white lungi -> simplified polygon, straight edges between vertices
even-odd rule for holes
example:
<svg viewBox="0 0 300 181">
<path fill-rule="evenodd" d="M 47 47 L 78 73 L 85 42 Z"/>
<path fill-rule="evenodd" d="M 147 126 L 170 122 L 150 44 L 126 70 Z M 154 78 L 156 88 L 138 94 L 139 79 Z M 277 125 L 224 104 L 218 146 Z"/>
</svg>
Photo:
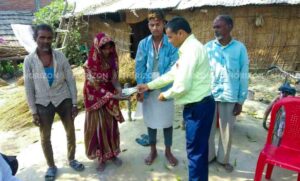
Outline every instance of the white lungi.
<svg viewBox="0 0 300 181">
<path fill-rule="evenodd" d="M 161 101 L 158 100 L 158 97 L 161 92 L 160 90 L 155 90 L 148 92 L 149 94 L 144 98 L 143 105 L 143 115 L 144 121 L 147 127 L 149 127 L 153 129 L 159 129 L 168 128 L 172 126 L 173 125 L 174 115 L 175 113 L 174 102 L 173 100 Z M 153 78 L 159 77 L 158 76 L 158 75 L 154 73 Z"/>
</svg>

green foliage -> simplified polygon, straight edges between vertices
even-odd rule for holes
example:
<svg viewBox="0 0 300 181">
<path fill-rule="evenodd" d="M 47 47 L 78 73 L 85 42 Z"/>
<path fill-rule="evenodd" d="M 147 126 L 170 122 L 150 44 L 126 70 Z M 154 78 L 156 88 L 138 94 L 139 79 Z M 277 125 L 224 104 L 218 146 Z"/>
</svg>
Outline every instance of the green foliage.
<svg viewBox="0 0 300 181">
<path fill-rule="evenodd" d="M 85 52 L 82 51 L 80 46 L 81 38 L 81 31 L 79 31 L 83 28 L 82 25 L 83 25 L 82 21 L 80 17 L 75 17 L 74 20 L 72 27 L 68 35 L 69 39 L 68 37 L 66 44 L 66 48 L 64 51 L 65 54 L 71 64 L 81 65 L 83 64 L 85 60 L 85 55 L 84 57 Z"/>
<path fill-rule="evenodd" d="M 65 22 L 67 23 L 61 28 L 63 29 L 67 29 L 66 24 L 70 21 L 71 21 L 68 34 L 67 37 L 68 37 L 66 42 L 65 43 L 63 51 L 68 59 L 69 59 L 71 65 L 72 64 L 81 65 L 84 61 L 85 60 L 84 56 L 84 52 L 80 51 L 81 31 L 82 28 L 86 25 L 83 21 L 81 17 L 73 17 L 75 18 L 70 18 Z M 64 0 L 53 0 L 49 5 L 41 9 L 33 15 L 35 15 L 35 24 L 38 24 L 43 23 L 51 25 L 54 29 L 55 30 L 58 28 L 64 7 Z M 56 48 L 61 47 L 63 39 L 62 33 L 57 33 L 55 38 L 60 40 L 55 41 L 59 44 L 55 45 Z M 73 8 L 69 4 L 67 11 L 68 13 Z"/>
<path fill-rule="evenodd" d="M 42 8 L 34 14 L 35 17 L 34 24 L 39 24 L 43 23 L 51 25 L 53 28 L 57 28 L 59 24 L 60 18 L 62 14 L 64 7 L 64 0 L 53 0 L 49 5 Z"/>
<path fill-rule="evenodd" d="M 23 72 L 23 63 L 21 63 L 17 65 L 18 70 L 19 72 Z"/>
<path fill-rule="evenodd" d="M 14 67 L 11 61 L 1 61 L 0 64 L 0 75 L 7 74 L 13 75 L 14 73 Z"/>
</svg>

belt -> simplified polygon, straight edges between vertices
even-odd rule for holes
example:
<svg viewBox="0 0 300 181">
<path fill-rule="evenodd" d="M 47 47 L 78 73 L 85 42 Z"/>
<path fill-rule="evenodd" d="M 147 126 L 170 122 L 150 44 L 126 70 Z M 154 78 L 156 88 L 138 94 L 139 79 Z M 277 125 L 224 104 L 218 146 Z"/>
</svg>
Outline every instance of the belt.
<svg viewBox="0 0 300 181">
<path fill-rule="evenodd" d="M 204 103 L 205 103 L 211 100 L 212 98 L 213 100 L 213 96 L 212 95 L 208 95 L 210 96 L 205 97 L 201 100 L 197 102 L 189 103 L 184 105 L 184 107 L 189 107 Z"/>
</svg>

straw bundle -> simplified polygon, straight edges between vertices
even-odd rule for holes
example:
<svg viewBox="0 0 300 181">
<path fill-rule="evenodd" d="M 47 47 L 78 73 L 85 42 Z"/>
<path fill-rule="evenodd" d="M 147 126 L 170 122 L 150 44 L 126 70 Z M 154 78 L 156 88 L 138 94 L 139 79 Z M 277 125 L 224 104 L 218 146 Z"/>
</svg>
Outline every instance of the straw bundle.
<svg viewBox="0 0 300 181">
<path fill-rule="evenodd" d="M 0 58 L 13 57 L 27 55 L 27 53 L 25 49 L 23 47 L 13 46 L 0 45 Z"/>
</svg>

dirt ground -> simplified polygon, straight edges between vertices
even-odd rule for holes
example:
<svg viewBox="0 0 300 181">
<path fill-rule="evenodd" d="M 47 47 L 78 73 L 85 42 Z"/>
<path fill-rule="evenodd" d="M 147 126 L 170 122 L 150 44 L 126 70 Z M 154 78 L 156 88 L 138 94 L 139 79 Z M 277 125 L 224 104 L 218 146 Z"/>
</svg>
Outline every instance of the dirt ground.
<svg viewBox="0 0 300 181">
<path fill-rule="evenodd" d="M 69 168 L 66 161 L 66 138 L 61 121 L 54 123 L 52 133 L 52 141 L 55 159 L 58 169 L 57 181 L 158 181 L 183 181 L 188 180 L 187 173 L 187 161 L 185 147 L 185 132 L 180 128 L 181 120 L 181 108 L 177 107 L 173 136 L 173 152 L 179 161 L 179 165 L 174 168 L 167 164 L 164 155 L 164 149 L 162 131 L 158 131 L 158 157 L 152 166 L 146 166 L 142 160 L 148 155 L 149 148 L 138 145 L 135 141 L 136 138 L 145 133 L 146 129 L 142 120 L 138 120 L 131 122 L 127 121 L 120 125 L 121 139 L 121 148 L 122 152 L 119 157 L 124 161 L 122 167 L 117 167 L 110 162 L 104 172 L 100 173 L 96 171 L 97 163 L 86 158 L 84 149 L 83 140 L 84 113 L 80 113 L 75 122 L 76 127 L 77 145 L 76 158 L 84 163 L 86 167 L 85 171 L 78 173 Z M 246 101 L 244 108 L 244 113 L 238 117 L 235 127 L 232 150 L 230 159 L 235 168 L 231 174 L 227 173 L 216 163 L 211 164 L 209 168 L 209 175 L 210 181 L 244 181 L 253 180 L 258 155 L 264 144 L 267 132 L 261 127 L 261 120 L 256 119 L 261 117 L 266 105 L 255 101 Z M 37 128 L 27 128 L 29 129 L 16 132 L 0 132 L 0 149 L 3 153 L 12 154 L 17 154 L 20 165 L 17 176 L 20 180 L 27 181 L 43 181 L 44 172 L 47 168 L 40 144 L 39 137 L 39 132 Z M 296 180 L 297 174 L 286 170 L 275 168 L 272 176 L 273 180 L 280 181 L 288 180 L 289 181 Z M 250 112 L 256 116 L 246 114 Z M 124 115 L 126 118 L 126 111 Z"/>
<path fill-rule="evenodd" d="M 188 180 L 187 173 L 187 162 L 185 146 L 185 131 L 180 128 L 182 117 L 182 108 L 177 105 L 174 123 L 173 142 L 173 152 L 179 161 L 179 165 L 174 168 L 168 165 L 164 156 L 164 149 L 162 131 L 158 131 L 158 157 L 152 166 L 146 166 L 143 161 L 149 151 L 149 147 L 145 147 L 138 145 L 134 140 L 147 131 L 142 119 L 130 122 L 130 121 L 120 124 L 121 142 L 121 152 L 120 157 L 123 161 L 123 165 L 119 167 L 109 163 L 104 172 L 100 173 L 96 171 L 97 162 L 86 159 L 83 141 L 84 112 L 80 113 L 75 120 L 77 143 L 76 159 L 84 163 L 86 167 L 85 171 L 79 173 L 72 170 L 68 165 L 66 159 L 66 139 L 64 130 L 60 121 L 54 123 L 52 133 L 52 141 L 55 160 L 59 170 L 58 172 L 57 181 L 165 181 L 184 181 Z M 282 77 L 274 76 L 266 76 L 262 74 L 251 74 L 249 89 L 255 92 L 255 101 L 247 100 L 244 105 L 243 112 L 237 119 L 233 136 L 233 143 L 230 161 L 235 168 L 231 174 L 227 173 L 216 163 L 211 164 L 209 168 L 209 181 L 246 181 L 253 180 L 257 159 L 260 151 L 264 145 L 267 133 L 262 127 L 262 117 L 267 103 L 275 97 L 277 93 L 276 90 L 282 82 Z M 20 129 L 13 131 L 0 131 L 0 152 L 17 155 L 19 162 L 19 170 L 16 176 L 23 181 L 42 181 L 47 167 L 42 151 L 39 139 L 39 131 L 37 127 L 23 129 L 20 125 L 25 124 L 19 120 L 11 125 Z M 11 100 L 20 99 L 18 92 L 22 95 L 24 91 L 22 86 L 14 88 L 14 87 L 4 87 L 0 89 L 0 108 L 5 109 L 9 108 L 8 104 Z M 297 179 L 297 174 L 286 170 L 275 168 L 272 177 L 272 181 L 291 181 Z M 6 120 L 5 118 L 4 123 L 8 123 L 14 119 Z M 22 99 L 20 104 L 25 104 L 25 100 Z M 82 85 L 79 83 L 79 90 L 82 90 Z M 124 117 L 128 114 L 124 110 Z M 218 136 L 216 136 L 216 143 L 218 143 Z M 21 105 L 19 109 L 24 109 Z M 7 113 L 3 113 L 3 117 Z"/>
</svg>

